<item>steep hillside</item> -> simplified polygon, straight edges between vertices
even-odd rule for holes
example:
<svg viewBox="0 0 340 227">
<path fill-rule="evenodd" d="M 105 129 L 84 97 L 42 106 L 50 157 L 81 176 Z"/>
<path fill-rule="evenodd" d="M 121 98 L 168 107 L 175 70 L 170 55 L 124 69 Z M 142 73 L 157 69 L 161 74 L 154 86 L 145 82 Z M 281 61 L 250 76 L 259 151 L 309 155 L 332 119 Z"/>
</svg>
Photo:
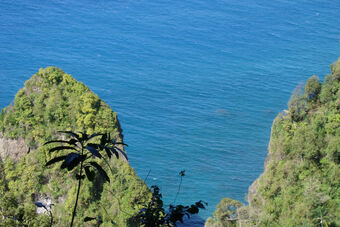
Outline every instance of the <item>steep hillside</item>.
<svg viewBox="0 0 340 227">
<path fill-rule="evenodd" d="M 242 224 L 248 226 L 340 226 L 340 101 L 340 60 L 331 66 L 331 74 L 326 76 L 322 84 L 315 75 L 308 79 L 304 88 L 295 90 L 288 104 L 288 111 L 279 114 L 274 121 L 272 128 L 271 137 L 264 172 L 250 187 L 248 197 L 249 206 L 241 205 L 223 200 L 214 214 L 214 218 L 207 219 L 206 226 L 232 226 Z"/>
<path fill-rule="evenodd" d="M 38 216 L 34 202 L 39 201 L 56 204 L 52 208 L 56 221 L 56 225 L 65 226 L 69 223 L 75 198 L 76 186 L 76 179 L 64 170 L 60 170 L 58 164 L 50 168 L 45 167 L 45 163 L 54 156 L 48 152 L 49 146 L 42 146 L 47 140 L 65 137 L 57 132 L 60 130 L 84 131 L 88 133 L 104 133 L 109 132 L 120 143 L 123 139 L 122 132 L 116 114 L 86 86 L 61 70 L 55 67 L 41 69 L 29 80 L 25 82 L 25 86 L 16 95 L 13 103 L 1 111 L 0 118 L 0 210 L 0 226 L 11 226 L 19 223 L 18 219 L 29 226 L 48 226 L 48 216 L 44 214 Z M 109 172 L 111 178 L 116 180 L 103 184 L 99 175 L 95 184 L 84 180 L 78 212 L 78 225 L 81 217 L 90 216 L 101 216 L 105 225 L 111 226 L 111 220 L 120 226 L 124 226 L 129 218 L 135 215 L 139 210 L 141 206 L 151 195 L 143 181 L 139 178 L 122 155 L 119 160 L 112 158 L 111 163 L 113 170 Z"/>
</svg>

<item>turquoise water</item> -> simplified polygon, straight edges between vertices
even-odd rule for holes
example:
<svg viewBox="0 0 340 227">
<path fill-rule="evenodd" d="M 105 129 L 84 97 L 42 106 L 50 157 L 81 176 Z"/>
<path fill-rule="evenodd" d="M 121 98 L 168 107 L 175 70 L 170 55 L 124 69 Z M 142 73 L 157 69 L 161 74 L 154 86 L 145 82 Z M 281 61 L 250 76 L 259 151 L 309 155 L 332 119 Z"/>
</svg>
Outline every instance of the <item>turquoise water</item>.
<svg viewBox="0 0 340 227">
<path fill-rule="evenodd" d="M 177 192 L 180 171 L 185 168 L 186 174 L 177 202 L 188 203 L 202 199 L 210 204 L 199 216 L 204 219 L 211 215 L 221 198 L 228 197 L 244 201 L 249 186 L 262 171 L 272 122 L 277 113 L 285 108 L 291 92 L 294 88 L 314 73 L 322 77 L 329 72 L 329 64 L 339 58 L 340 48 L 339 41 L 340 1 L 251 1 L 247 0 L 173 1 L 148 1 L 144 0 L 106 1 L 41 1 L 31 1 L 0 1 L 0 92 L 0 108 L 4 107 L 12 101 L 16 92 L 40 67 L 57 66 L 86 84 L 117 112 L 123 129 L 130 162 L 142 179 L 152 170 L 146 182 L 150 185 L 156 184 L 161 187 L 166 203 L 172 202 Z"/>
</svg>

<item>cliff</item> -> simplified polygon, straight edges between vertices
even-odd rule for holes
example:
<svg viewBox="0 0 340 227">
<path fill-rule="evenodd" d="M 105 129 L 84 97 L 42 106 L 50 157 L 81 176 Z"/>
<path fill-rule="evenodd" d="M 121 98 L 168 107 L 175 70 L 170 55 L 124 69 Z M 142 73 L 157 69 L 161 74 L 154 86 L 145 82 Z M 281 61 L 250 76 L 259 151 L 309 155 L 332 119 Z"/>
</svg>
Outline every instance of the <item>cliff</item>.
<svg viewBox="0 0 340 227">
<path fill-rule="evenodd" d="M 62 130 L 81 131 L 89 133 L 110 133 L 117 142 L 123 142 L 122 130 L 116 113 L 84 84 L 75 80 L 72 76 L 55 67 L 48 67 L 45 69 L 41 69 L 26 82 L 24 87 L 18 91 L 12 104 L 2 110 L 0 116 L 0 218 L 0 225 L 11 226 L 20 223 L 10 217 L 21 217 L 21 222 L 30 226 L 48 226 L 49 220 L 48 215 L 39 215 L 42 211 L 36 208 L 33 202 L 42 201 L 55 204 L 52 209 L 55 217 L 55 224 L 65 226 L 69 224 L 75 197 L 76 181 L 74 174 L 70 174 L 66 171 L 60 170 L 58 164 L 50 168 L 45 167 L 46 162 L 52 158 L 52 154 L 48 152 L 49 147 L 42 145 L 47 141 L 54 139 L 65 138 L 58 131 Z M 108 171 L 111 178 L 115 179 L 114 183 L 104 183 L 98 174 L 94 183 L 84 181 L 82 188 L 81 202 L 77 210 L 78 220 L 77 226 L 81 224 L 80 220 L 86 216 L 102 216 L 104 226 L 112 221 L 123 227 L 131 216 L 136 215 L 144 202 L 151 196 L 148 188 L 129 165 L 123 154 L 118 159 L 110 159 L 112 171 Z M 119 147 L 124 150 L 123 146 Z"/>
<path fill-rule="evenodd" d="M 45 69 L 40 69 L 38 73 L 32 76 L 32 78 L 25 82 L 25 86 L 16 94 L 14 103 L 2 110 L 0 117 L 0 131 L 3 138 L 25 140 L 26 144 L 32 149 L 36 149 L 41 143 L 58 135 L 57 130 L 85 131 L 90 134 L 100 132 L 109 132 L 114 136 L 117 141 L 122 142 L 123 138 L 122 131 L 116 113 L 111 110 L 108 105 L 104 102 L 86 86 L 82 83 L 77 81 L 70 75 L 55 67 L 49 67 Z"/>
<path fill-rule="evenodd" d="M 0 160 L 4 160 L 8 158 L 17 161 L 22 157 L 26 155 L 29 149 L 23 138 L 12 139 L 4 137 L 0 132 Z"/>
<path fill-rule="evenodd" d="M 340 60 L 331 65 L 331 74 L 326 76 L 322 84 L 315 75 L 308 79 L 303 90 L 297 88 L 293 93 L 288 105 L 288 111 L 279 114 L 273 122 L 267 157 L 263 174 L 250 186 L 248 196 L 248 205 L 235 205 L 236 203 L 222 201 L 215 212 L 214 217 L 207 220 L 206 226 L 234 226 L 238 225 L 251 226 L 340 226 L 340 102 Z"/>
</svg>

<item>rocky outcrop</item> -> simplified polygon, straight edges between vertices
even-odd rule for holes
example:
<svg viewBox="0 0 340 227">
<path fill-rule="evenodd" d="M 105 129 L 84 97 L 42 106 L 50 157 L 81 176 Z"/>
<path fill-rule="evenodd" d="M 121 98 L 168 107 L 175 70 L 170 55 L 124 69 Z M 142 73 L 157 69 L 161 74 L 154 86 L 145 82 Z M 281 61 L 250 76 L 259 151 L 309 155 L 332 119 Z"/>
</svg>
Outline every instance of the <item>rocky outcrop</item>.
<svg viewBox="0 0 340 227">
<path fill-rule="evenodd" d="M 13 139 L 5 138 L 0 132 L 0 157 L 3 161 L 4 160 L 7 158 L 9 158 L 15 161 L 17 161 L 22 157 L 26 155 L 29 151 L 29 147 L 26 144 L 24 139 L 23 138 Z"/>
<path fill-rule="evenodd" d="M 37 206 L 36 207 L 36 212 L 37 214 L 41 214 L 46 213 L 51 211 L 53 205 L 54 205 L 51 197 L 46 195 L 44 196 L 39 194 L 34 196 L 36 197 L 34 198 L 35 202 L 40 203 L 44 206 L 43 207 Z"/>
<path fill-rule="evenodd" d="M 123 134 L 123 130 L 122 129 L 119 121 L 117 115 L 116 118 L 115 126 L 117 129 L 117 131 L 115 135 L 114 134 L 115 138 L 119 138 L 120 141 L 118 141 L 123 143 L 123 138 L 124 138 Z M 125 161 L 128 162 L 128 157 L 126 151 L 124 149 L 124 145 L 120 145 L 122 144 L 116 146 L 121 150 L 122 153 L 119 153 L 119 157 L 120 159 Z"/>
<path fill-rule="evenodd" d="M 114 155 L 110 158 L 104 153 L 106 160 L 99 164 L 106 172 L 111 181 L 105 182 L 96 166 L 87 169 L 93 177 L 93 182 L 86 179 L 82 182 L 80 201 L 78 205 L 79 213 L 95 217 L 99 215 L 103 217 L 103 225 L 110 226 L 113 221 L 119 226 L 126 226 L 130 219 L 135 216 L 151 196 L 150 191 L 145 184 L 136 174 L 127 162 L 127 156 L 124 148 L 122 131 L 117 114 L 102 100 L 85 85 L 56 67 L 49 67 L 41 69 L 26 82 L 24 87 L 18 91 L 12 104 L 0 111 L 0 164 L 7 163 L 7 168 L 0 169 L 0 226 L 15 226 L 14 220 L 6 220 L 5 224 L 1 221 L 1 217 L 15 216 L 21 212 L 26 211 L 23 215 L 28 226 L 51 226 L 43 223 L 49 222 L 48 214 L 53 203 L 54 226 L 67 226 L 72 212 L 76 194 L 78 177 L 75 170 L 71 172 L 67 172 L 58 164 L 46 167 L 46 163 L 56 157 L 62 157 L 62 153 L 67 151 L 48 152 L 51 147 L 58 144 L 44 145 L 47 141 L 56 140 L 69 140 L 69 135 L 58 132 L 63 131 L 83 132 L 89 135 L 101 133 L 109 133 L 111 139 L 117 142 L 119 159 Z M 77 217 L 75 226 L 83 226 L 83 218 Z M 97 137 L 90 142 L 98 143 L 101 138 Z M 1 206 L 3 200 L 10 205 Z"/>
</svg>

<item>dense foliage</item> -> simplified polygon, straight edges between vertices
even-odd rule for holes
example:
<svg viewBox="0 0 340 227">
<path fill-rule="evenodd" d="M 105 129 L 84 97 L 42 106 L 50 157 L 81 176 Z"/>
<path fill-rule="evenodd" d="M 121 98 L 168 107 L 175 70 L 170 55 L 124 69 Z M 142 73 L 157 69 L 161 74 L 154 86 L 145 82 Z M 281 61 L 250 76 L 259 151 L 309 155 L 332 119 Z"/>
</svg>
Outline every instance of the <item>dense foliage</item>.
<svg viewBox="0 0 340 227">
<path fill-rule="evenodd" d="M 316 76 L 312 76 L 306 83 L 305 88 L 294 92 L 288 106 L 288 110 L 278 115 L 273 124 L 272 129 L 268 155 L 265 165 L 264 173 L 251 185 L 248 196 L 249 205 L 239 208 L 247 211 L 246 215 L 237 216 L 238 224 L 244 224 L 251 226 L 340 226 L 340 105 L 340 59 L 331 66 L 331 74 L 326 76 L 324 82 L 320 83 Z M 223 226 L 234 224 L 219 218 L 225 214 L 219 214 L 214 220 Z M 218 207 L 217 212 L 222 210 Z"/>
<path fill-rule="evenodd" d="M 31 147 L 42 141 L 44 142 L 54 136 L 57 130 L 76 130 L 85 131 L 89 134 L 101 132 L 107 132 L 116 133 L 117 140 L 120 137 L 116 113 L 111 110 L 101 99 L 82 83 L 75 80 L 72 76 L 65 73 L 60 69 L 55 67 L 49 67 L 45 69 L 42 69 L 29 80 L 25 82 L 25 86 L 17 93 L 13 104 L 3 109 L 0 119 L 0 130 L 6 137 L 13 138 L 24 137 Z"/>
<path fill-rule="evenodd" d="M 18 160 L 7 158 L 0 160 L 0 226 L 12 226 L 24 224 L 31 226 L 49 226 L 50 219 L 47 212 L 38 216 L 34 202 L 39 201 L 43 203 L 53 203 L 52 209 L 54 216 L 54 225 L 67 226 L 70 222 L 70 216 L 72 212 L 77 188 L 76 180 L 76 174 L 68 174 L 66 170 L 59 170 L 59 165 L 54 165 L 50 168 L 44 168 L 47 162 L 55 157 L 55 152 L 48 152 L 54 145 L 41 146 L 47 141 L 66 138 L 56 131 L 61 130 L 83 131 L 89 134 L 96 133 L 111 133 L 117 142 L 122 142 L 121 130 L 116 114 L 87 87 L 59 69 L 54 67 L 49 67 L 41 70 L 25 83 L 25 87 L 18 92 L 13 104 L 3 109 L 0 115 L 0 134 L 6 138 L 24 138 L 26 143 L 31 148 Z M 112 226 L 112 222 L 117 226 L 125 226 L 128 219 L 138 214 L 144 203 L 151 198 L 151 193 L 145 184 L 135 173 L 128 163 L 122 158 L 118 160 L 110 160 L 111 170 L 105 169 L 109 178 L 114 180 L 105 183 L 97 173 L 93 182 L 83 181 L 77 210 L 76 225 L 82 225 L 84 217 L 101 217 L 103 226 Z M 61 151 L 60 155 L 64 155 L 66 151 Z M 86 225 L 93 225 L 89 221 Z"/>
<path fill-rule="evenodd" d="M 162 195 L 158 186 L 155 185 L 151 187 L 152 191 L 152 197 L 150 201 L 142 208 L 138 214 L 130 219 L 129 224 L 133 226 L 148 227 L 176 227 L 178 222 L 184 223 L 185 218 L 190 219 L 191 215 L 198 214 L 200 209 L 204 209 L 208 204 L 201 200 L 189 206 L 185 206 L 180 204 L 176 205 L 170 204 L 168 210 L 164 209 L 164 207 L 162 199 Z M 181 171 L 182 175 L 181 180 L 184 175 L 184 171 Z"/>
<path fill-rule="evenodd" d="M 221 201 L 217 206 L 215 211 L 213 214 L 213 218 L 208 218 L 206 223 L 206 227 L 229 227 L 236 226 L 237 221 L 239 216 L 239 208 L 243 206 L 241 202 L 227 198 L 225 198 L 221 200 Z"/>
<path fill-rule="evenodd" d="M 75 216 L 76 216 L 81 186 L 81 183 L 86 179 L 92 182 L 95 180 L 96 171 L 100 176 L 102 181 L 110 182 L 110 179 L 107 173 L 98 161 L 103 160 L 107 167 L 112 171 L 108 160 L 114 155 L 119 159 L 120 154 L 126 154 L 122 150 L 118 148 L 115 140 L 111 138 L 110 133 L 102 134 L 97 133 L 90 135 L 83 132 L 61 131 L 63 133 L 70 135 L 72 139 L 66 140 L 52 140 L 45 143 L 45 145 L 50 144 L 59 144 L 59 146 L 54 147 L 49 150 L 50 153 L 54 152 L 57 153 L 67 153 L 63 155 L 58 155 L 47 162 L 45 166 L 56 164 L 61 162 L 62 163 L 60 167 L 61 170 L 66 169 L 69 173 L 73 173 L 78 181 L 78 186 L 74 208 L 72 214 L 72 218 L 70 226 L 71 227 L 73 226 Z M 50 213 L 51 219 L 51 227 L 53 224 L 52 212 L 47 207 L 47 206 L 40 202 L 35 202 L 36 205 L 43 208 Z M 97 219 L 95 218 L 89 217 L 85 217 L 85 222 Z M 97 143 L 93 143 L 92 141 L 99 138 L 100 136 L 100 141 Z M 97 185 L 93 186 L 101 185 L 101 182 L 97 181 Z"/>
</svg>

